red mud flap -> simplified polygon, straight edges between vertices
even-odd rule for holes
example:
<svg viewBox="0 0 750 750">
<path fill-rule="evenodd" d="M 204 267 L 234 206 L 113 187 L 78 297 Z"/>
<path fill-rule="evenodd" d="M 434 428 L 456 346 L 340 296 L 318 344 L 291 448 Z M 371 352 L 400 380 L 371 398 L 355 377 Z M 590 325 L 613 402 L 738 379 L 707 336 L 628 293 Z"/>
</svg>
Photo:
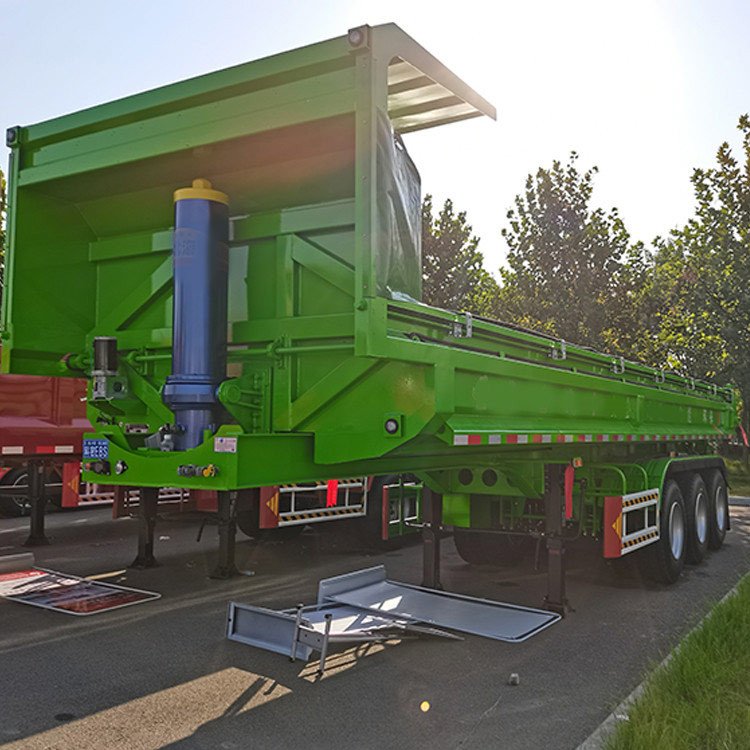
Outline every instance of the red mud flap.
<svg viewBox="0 0 750 750">
<path fill-rule="evenodd" d="M 656 488 L 620 496 L 606 496 L 604 501 L 603 557 L 608 558 L 617 558 L 656 541 L 659 537 L 658 522 L 658 509 L 660 493 Z"/>
<path fill-rule="evenodd" d="M 277 486 L 270 486 L 268 487 L 261 487 L 260 492 L 259 527 L 262 529 L 268 529 L 277 528 L 279 524 L 279 492 L 280 488 Z"/>
<path fill-rule="evenodd" d="M 73 508 L 78 506 L 80 502 L 80 497 L 79 493 L 80 487 L 80 477 L 81 465 L 79 461 L 67 462 L 63 464 L 62 481 L 62 489 L 61 506 L 64 508 Z"/>
</svg>

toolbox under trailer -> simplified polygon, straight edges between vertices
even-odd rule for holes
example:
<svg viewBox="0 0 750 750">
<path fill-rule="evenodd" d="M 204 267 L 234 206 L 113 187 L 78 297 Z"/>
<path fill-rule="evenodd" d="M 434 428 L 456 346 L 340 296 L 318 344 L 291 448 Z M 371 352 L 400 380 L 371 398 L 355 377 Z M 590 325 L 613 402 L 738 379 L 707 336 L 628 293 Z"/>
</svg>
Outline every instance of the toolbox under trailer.
<svg viewBox="0 0 750 750">
<path fill-rule="evenodd" d="M 440 528 L 453 527 L 459 552 L 468 560 L 481 561 L 512 552 L 518 534 L 545 539 L 550 562 L 548 605 L 564 609 L 564 542 L 569 536 L 599 539 L 608 558 L 651 547 L 654 574 L 674 581 L 685 559 L 700 560 L 708 544 L 719 546 L 728 525 L 726 486 L 715 443 L 734 430 L 732 392 L 493 321 L 421 304 L 420 180 L 401 135 L 479 116 L 495 117 L 495 109 L 395 25 L 353 28 L 347 35 L 41 123 L 7 131 L 11 151 L 8 255 L 4 301 L 3 371 L 90 377 L 89 418 L 96 429 L 83 441 L 86 480 L 142 487 L 147 499 L 162 485 L 220 492 L 222 572 L 232 573 L 234 512 L 258 502 L 260 486 L 372 475 L 415 474 L 428 488 L 423 499 L 426 583 L 438 585 Z M 140 562 L 152 561 L 154 502 L 141 502 Z"/>
</svg>

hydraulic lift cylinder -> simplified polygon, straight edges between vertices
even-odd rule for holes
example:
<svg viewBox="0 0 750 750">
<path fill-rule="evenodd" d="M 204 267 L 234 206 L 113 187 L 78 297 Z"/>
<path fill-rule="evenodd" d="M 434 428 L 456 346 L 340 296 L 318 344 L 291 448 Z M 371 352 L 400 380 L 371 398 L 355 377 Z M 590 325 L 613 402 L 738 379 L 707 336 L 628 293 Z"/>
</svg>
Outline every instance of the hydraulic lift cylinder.
<svg viewBox="0 0 750 750">
<path fill-rule="evenodd" d="M 195 179 L 192 186 L 175 191 L 175 226 L 173 248 L 174 289 L 172 374 L 168 377 L 163 390 L 163 401 L 174 413 L 178 430 L 174 437 L 174 445 L 177 450 L 189 449 L 203 443 L 205 430 L 215 431 L 220 407 L 216 397 L 216 389 L 226 376 L 228 253 L 229 218 L 227 195 L 212 188 L 209 180 Z"/>
</svg>

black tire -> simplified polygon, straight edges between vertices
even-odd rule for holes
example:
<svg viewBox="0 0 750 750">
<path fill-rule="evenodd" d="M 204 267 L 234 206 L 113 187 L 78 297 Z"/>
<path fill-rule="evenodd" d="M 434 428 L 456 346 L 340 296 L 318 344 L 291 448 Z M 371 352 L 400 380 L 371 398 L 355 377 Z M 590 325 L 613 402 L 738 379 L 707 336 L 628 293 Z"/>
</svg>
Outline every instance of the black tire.
<svg viewBox="0 0 750 750">
<path fill-rule="evenodd" d="M 644 550 L 647 554 L 644 558 L 649 576 L 660 582 L 669 584 L 676 583 L 684 567 L 687 548 L 687 525 L 685 505 L 679 485 L 673 480 L 669 479 L 665 483 L 662 495 L 659 516 L 660 539 Z"/>
<path fill-rule="evenodd" d="M 21 517 L 28 516 L 31 508 L 28 499 L 27 490 L 23 489 L 16 495 L 5 495 L 0 498 L 0 516 L 11 517 Z M 24 487 L 28 486 L 28 472 L 26 467 L 22 466 L 9 470 L 0 480 L 0 486 L 12 486 L 19 485 Z M 46 487 L 46 498 L 47 504 L 52 506 L 57 510 L 61 510 L 62 488 L 54 488 Z M 54 467 L 45 471 L 45 484 L 60 483 L 62 478 Z"/>
<path fill-rule="evenodd" d="M 686 474 L 680 483 L 685 505 L 687 525 L 687 539 L 686 562 L 699 565 L 704 559 L 708 549 L 709 527 L 709 496 L 705 483 L 698 472 Z"/>
<path fill-rule="evenodd" d="M 722 471 L 715 469 L 705 474 L 705 479 L 709 502 L 709 523 L 708 546 L 710 550 L 717 550 L 722 546 L 729 524 L 728 490 Z"/>
<path fill-rule="evenodd" d="M 27 490 L 25 489 L 19 492 L 18 496 L 14 495 L 3 495 L 0 499 L 0 512 L 7 517 L 20 517 L 29 515 L 30 511 L 30 505 L 28 501 Z M 11 470 L 4 475 L 0 481 L 0 485 L 4 486 L 27 485 L 28 475 L 26 467 L 20 467 Z"/>
<path fill-rule="evenodd" d="M 494 565 L 511 564 L 517 562 L 523 558 L 529 550 L 534 540 L 530 537 L 501 533 L 477 531 L 455 528 L 453 534 L 455 546 L 460 557 L 466 562 L 473 565 Z"/>
</svg>

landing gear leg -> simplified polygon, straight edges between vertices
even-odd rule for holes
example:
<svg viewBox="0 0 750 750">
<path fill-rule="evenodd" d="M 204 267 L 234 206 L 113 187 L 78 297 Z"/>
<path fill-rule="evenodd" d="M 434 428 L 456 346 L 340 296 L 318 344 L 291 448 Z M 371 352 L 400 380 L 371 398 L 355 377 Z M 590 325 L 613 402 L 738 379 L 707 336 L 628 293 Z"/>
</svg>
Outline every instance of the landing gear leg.
<svg viewBox="0 0 750 750">
<path fill-rule="evenodd" d="M 23 546 L 29 547 L 46 545 L 50 544 L 50 540 L 45 534 L 45 507 L 46 503 L 45 490 L 45 478 L 44 463 L 39 461 L 30 461 L 27 470 L 28 497 L 30 508 L 30 534 Z"/>
<path fill-rule="evenodd" d="M 545 513 L 545 531 L 548 559 L 548 570 L 547 593 L 544 600 L 545 608 L 564 616 L 570 609 L 566 595 L 565 582 L 565 552 L 564 541 L 562 537 L 564 505 L 563 486 L 564 466 L 551 464 L 545 467 L 545 491 L 544 495 Z"/>
<path fill-rule="evenodd" d="M 142 569 L 158 566 L 153 553 L 154 547 L 154 535 L 159 489 L 155 488 L 146 488 L 140 487 L 138 553 L 130 567 Z"/>
<path fill-rule="evenodd" d="M 425 487 L 423 491 L 423 499 L 422 503 L 424 522 L 422 534 L 423 542 L 423 577 L 422 586 L 442 590 L 440 579 L 440 542 L 442 522 L 442 496 Z"/>
<path fill-rule="evenodd" d="M 239 574 L 235 561 L 235 549 L 237 492 L 220 491 L 218 495 L 218 522 L 219 544 L 219 555 L 217 565 L 211 573 L 209 578 L 220 579 L 227 579 Z"/>
</svg>

